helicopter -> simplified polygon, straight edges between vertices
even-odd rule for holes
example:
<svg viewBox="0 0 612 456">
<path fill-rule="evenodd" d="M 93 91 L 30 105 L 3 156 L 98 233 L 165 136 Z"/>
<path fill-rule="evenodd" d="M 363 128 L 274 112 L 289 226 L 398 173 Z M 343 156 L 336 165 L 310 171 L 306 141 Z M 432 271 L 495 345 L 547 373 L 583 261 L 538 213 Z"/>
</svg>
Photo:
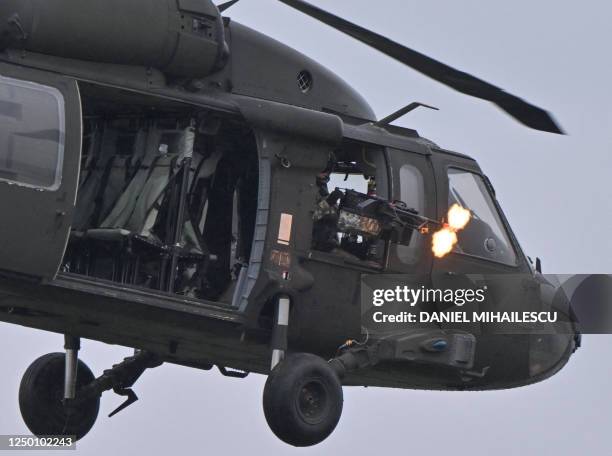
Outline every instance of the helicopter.
<svg viewBox="0 0 612 456">
<path fill-rule="evenodd" d="M 208 371 L 216 366 L 223 375 L 242 379 L 250 373 L 268 375 L 263 394 L 264 415 L 275 436 L 294 446 L 316 445 L 328 437 L 340 421 L 345 385 L 444 390 L 488 390 L 517 387 L 544 380 L 560 370 L 580 344 L 580 334 L 573 324 L 558 334 L 498 334 L 469 323 L 454 325 L 439 323 L 397 334 L 364 330 L 361 296 L 365 281 L 393 275 L 413 278 L 415 287 L 453 288 L 464 284 L 474 274 L 485 277 L 494 297 L 480 307 L 497 309 L 507 293 L 526 310 L 556 309 L 568 315 L 567 307 L 541 273 L 541 261 L 532 262 L 522 250 L 496 198 L 494 187 L 472 157 L 440 147 L 414 130 L 391 124 L 424 103 L 413 103 L 379 120 L 365 99 L 339 77 L 310 58 L 223 15 L 237 0 L 218 5 L 209 0 L 133 0 L 129 1 L 5 0 L 0 6 L 0 208 L 5 217 L 0 230 L 0 321 L 65 335 L 64 351 L 41 356 L 30 365 L 20 382 L 19 403 L 23 419 L 33 434 L 84 437 L 96 423 L 102 394 L 111 390 L 126 399 L 111 416 L 137 401 L 133 386 L 145 371 L 169 362 Z M 528 127 L 555 135 L 564 133 L 549 113 L 497 87 L 300 0 L 279 1 L 466 95 L 491 102 Z M 79 356 L 81 338 L 134 348 L 133 354 L 96 377 Z M 453 229 L 450 208 L 469 210 L 471 220 Z M 450 242 L 441 252 L 430 247 L 441 231 Z M 496 276 L 520 276 L 520 286 L 498 283 Z"/>
</svg>

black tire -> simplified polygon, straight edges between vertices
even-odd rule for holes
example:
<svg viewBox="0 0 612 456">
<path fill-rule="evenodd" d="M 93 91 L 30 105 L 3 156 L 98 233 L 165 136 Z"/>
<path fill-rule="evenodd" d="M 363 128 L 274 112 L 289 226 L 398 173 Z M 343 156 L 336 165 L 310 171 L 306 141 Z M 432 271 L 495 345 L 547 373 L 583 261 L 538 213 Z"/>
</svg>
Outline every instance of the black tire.
<svg viewBox="0 0 612 456">
<path fill-rule="evenodd" d="M 326 361 L 314 354 L 300 353 L 289 356 L 273 369 L 268 378 L 264 388 L 263 403 L 265 417 L 271 429 L 278 438 L 291 445 L 298 447 L 315 445 L 326 439 L 334 430 L 341 416 L 343 405 L 343 397 L 342 386 L 337 376 Z"/>
<path fill-rule="evenodd" d="M 75 436 L 79 439 L 86 435 L 94 425 L 99 411 L 100 397 L 93 398 L 85 402 L 68 412 L 62 403 L 64 387 L 65 354 L 61 353 L 50 353 L 35 360 L 28 368 L 22 378 L 19 391 L 19 405 L 24 422 L 32 433 L 37 436 L 50 435 L 56 435 Z M 77 397 L 79 389 L 95 379 L 91 371 L 80 359 L 77 370 Z"/>
</svg>

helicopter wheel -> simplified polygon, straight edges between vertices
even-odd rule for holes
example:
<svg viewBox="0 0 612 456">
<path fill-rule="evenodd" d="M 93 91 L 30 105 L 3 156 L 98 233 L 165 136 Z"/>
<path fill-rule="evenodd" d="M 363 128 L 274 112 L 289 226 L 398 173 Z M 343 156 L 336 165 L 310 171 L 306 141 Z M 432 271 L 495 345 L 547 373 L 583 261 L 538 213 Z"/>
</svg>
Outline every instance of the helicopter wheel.
<svg viewBox="0 0 612 456">
<path fill-rule="evenodd" d="M 263 397 L 264 414 L 271 429 L 278 438 L 291 445 L 298 447 L 310 446 L 320 443 L 332 433 L 339 421 L 343 406 L 343 397 L 342 386 L 338 377 L 326 361 L 319 357 L 308 353 L 291 354 L 272 370 L 265 385 Z"/>
<path fill-rule="evenodd" d="M 64 353 L 50 353 L 37 359 L 31 364 L 23 375 L 19 390 L 19 405 L 24 422 L 33 434 L 39 436 L 76 436 L 77 440 L 86 435 L 94 425 L 99 411 L 100 397 L 96 397 L 81 403 L 78 407 L 67 410 L 63 403 L 64 392 L 65 358 Z M 92 382 L 95 378 L 90 369 L 79 359 L 77 370 L 77 391 L 82 387 Z"/>
</svg>

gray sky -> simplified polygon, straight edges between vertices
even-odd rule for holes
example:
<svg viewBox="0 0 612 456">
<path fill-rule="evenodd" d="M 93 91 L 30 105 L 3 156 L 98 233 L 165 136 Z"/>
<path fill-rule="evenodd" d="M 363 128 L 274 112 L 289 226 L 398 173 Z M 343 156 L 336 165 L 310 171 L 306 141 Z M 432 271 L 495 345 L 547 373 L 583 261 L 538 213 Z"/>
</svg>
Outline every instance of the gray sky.
<svg viewBox="0 0 612 456">
<path fill-rule="evenodd" d="M 441 111 L 419 110 L 400 121 L 444 147 L 473 155 L 491 179 L 512 226 L 527 254 L 542 257 L 545 273 L 612 273 L 611 211 L 612 131 L 612 66 L 609 59 L 611 5 L 604 1 L 514 0 L 510 1 L 464 0 L 411 1 L 311 0 L 316 4 L 451 65 L 478 76 L 553 112 L 570 136 L 556 136 L 527 129 L 490 104 L 454 92 L 273 0 L 244 0 L 227 12 L 232 18 L 283 41 L 330 67 L 366 96 L 380 118 L 413 100 L 440 107 Z M 454 455 L 609 454 L 612 450 L 612 390 L 608 379 L 612 376 L 612 341 L 610 336 L 587 336 L 584 345 L 561 372 L 545 382 L 520 389 L 488 393 L 426 392 L 380 389 L 346 388 L 344 413 L 336 432 L 325 443 L 311 449 L 294 449 L 277 440 L 268 428 L 260 405 L 264 376 L 254 376 L 241 380 L 223 378 L 216 371 L 206 372 L 168 365 L 146 373 L 135 389 L 142 400 L 110 420 L 105 416 L 122 401 L 111 394 L 103 397 L 101 414 L 92 432 L 79 444 L 78 455 L 139 454 L 236 454 L 247 451 L 268 455 L 305 454 L 311 455 L 388 453 L 439 454 L 448 449 Z M 2 359 L 0 433 L 27 433 L 18 412 L 17 393 L 21 375 L 31 361 L 46 352 L 62 350 L 62 337 L 1 324 L 0 334 L 3 350 Z M 131 352 L 126 349 L 85 341 L 82 356 L 97 374 Z"/>
</svg>

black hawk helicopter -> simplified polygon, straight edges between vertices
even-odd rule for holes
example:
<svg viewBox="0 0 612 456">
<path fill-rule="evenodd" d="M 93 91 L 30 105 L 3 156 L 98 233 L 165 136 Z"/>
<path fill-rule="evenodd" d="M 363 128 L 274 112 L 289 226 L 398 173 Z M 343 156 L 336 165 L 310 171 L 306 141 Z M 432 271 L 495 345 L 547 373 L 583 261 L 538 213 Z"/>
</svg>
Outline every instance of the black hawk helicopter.
<svg viewBox="0 0 612 456">
<path fill-rule="evenodd" d="M 19 401 L 23 419 L 34 435 L 86 435 L 96 421 L 102 392 L 111 390 L 127 399 L 117 412 L 138 399 L 131 387 L 145 370 L 167 362 L 208 370 L 216 366 L 225 376 L 243 377 L 251 372 L 268 375 L 263 397 L 264 415 L 275 434 L 290 445 L 316 445 L 333 432 L 341 414 L 343 385 L 448 390 L 486 390 L 521 386 L 548 378 L 563 366 L 580 342 L 576 332 L 538 337 L 478 332 L 468 325 L 458 330 L 440 324 L 399 337 L 363 334 L 359 292 L 362 275 L 399 274 L 416 276 L 422 285 L 450 286 L 468 274 L 524 274 L 528 284 L 513 291 L 529 309 L 552 308 L 551 293 L 540 293 L 545 280 L 522 251 L 495 198 L 494 188 L 472 157 L 442 149 L 413 130 L 390 124 L 421 104 L 415 102 L 379 121 L 366 101 L 342 80 L 312 59 L 221 14 L 237 0 L 218 6 L 207 0 L 6 0 L 0 3 L 0 243 L 0 320 L 65 335 L 65 352 L 43 355 L 28 368 L 20 386 Z M 544 132 L 563 133 L 548 113 L 498 88 L 300 0 L 280 1 L 465 94 L 490 101 L 527 126 Z M 78 356 L 81 337 L 134 348 L 135 353 L 96 378 Z M 436 259 L 430 247 L 431 233 L 443 221 L 452 202 L 472 211 L 473 221 L 461 233 L 453 251 Z M 328 192 L 329 181 L 346 185 Z"/>
</svg>

